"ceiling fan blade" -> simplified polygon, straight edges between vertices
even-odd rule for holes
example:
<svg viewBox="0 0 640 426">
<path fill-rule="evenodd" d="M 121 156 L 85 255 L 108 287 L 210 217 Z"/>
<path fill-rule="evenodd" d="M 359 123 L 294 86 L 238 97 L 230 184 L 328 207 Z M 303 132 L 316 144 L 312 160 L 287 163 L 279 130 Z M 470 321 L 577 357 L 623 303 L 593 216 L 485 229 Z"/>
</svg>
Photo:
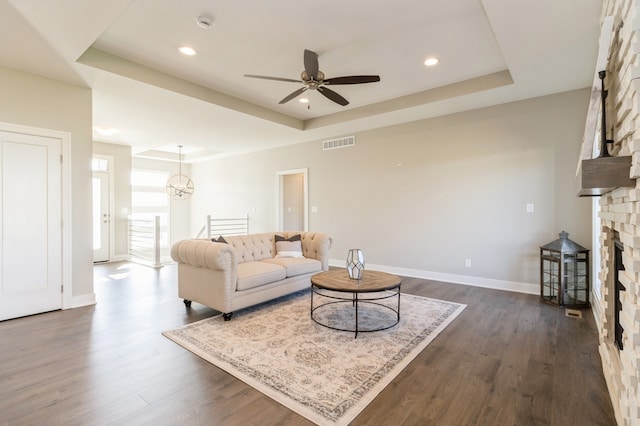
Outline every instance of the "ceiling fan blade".
<svg viewBox="0 0 640 426">
<path fill-rule="evenodd" d="M 317 76 L 319 71 L 318 56 L 315 52 L 304 49 L 304 66 L 308 76 L 314 80 L 318 80 Z"/>
<path fill-rule="evenodd" d="M 380 77 L 376 75 L 360 75 L 358 76 L 351 76 L 337 77 L 323 80 L 325 84 L 335 85 L 356 84 L 378 82 L 380 81 Z"/>
<path fill-rule="evenodd" d="M 261 79 L 278 81 L 291 82 L 298 83 L 302 83 L 302 81 L 300 80 L 290 79 L 286 78 L 274 77 L 267 76 L 255 75 L 244 74 L 244 77 L 247 77 Z"/>
<path fill-rule="evenodd" d="M 298 96 L 302 93 L 306 91 L 308 88 L 305 86 L 293 92 L 289 95 L 282 99 L 279 103 L 279 104 L 283 104 L 293 99 Z"/>
<path fill-rule="evenodd" d="M 343 106 L 345 106 L 349 104 L 349 102 L 343 97 L 334 91 L 325 87 L 320 86 L 316 90 L 329 99 Z"/>
</svg>

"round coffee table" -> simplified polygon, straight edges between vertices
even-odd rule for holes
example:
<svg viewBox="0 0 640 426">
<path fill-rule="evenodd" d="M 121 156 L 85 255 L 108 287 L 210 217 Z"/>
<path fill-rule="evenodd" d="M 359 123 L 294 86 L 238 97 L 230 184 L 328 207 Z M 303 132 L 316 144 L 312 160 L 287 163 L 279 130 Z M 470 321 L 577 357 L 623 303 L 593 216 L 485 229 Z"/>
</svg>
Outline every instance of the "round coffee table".
<svg viewBox="0 0 640 426">
<path fill-rule="evenodd" d="M 361 280 L 350 279 L 346 270 L 332 270 L 311 276 L 311 319 L 321 325 L 335 330 L 355 332 L 355 339 L 359 332 L 370 332 L 388 329 L 398 324 L 400 319 L 400 295 L 401 281 L 400 277 L 387 273 L 375 271 L 364 271 Z M 323 322 L 314 315 L 318 310 L 324 309 L 336 303 L 351 303 L 355 311 L 355 328 L 343 328 L 332 326 L 327 323 Z M 368 329 L 360 329 L 359 325 L 358 312 L 359 304 L 363 309 L 370 305 L 376 305 L 390 310 L 394 315 L 395 321 L 389 324 L 384 324 L 380 327 Z M 314 295 L 328 298 L 329 301 L 314 306 Z M 382 300 L 388 299 L 397 297 L 397 307 L 383 304 Z"/>
</svg>

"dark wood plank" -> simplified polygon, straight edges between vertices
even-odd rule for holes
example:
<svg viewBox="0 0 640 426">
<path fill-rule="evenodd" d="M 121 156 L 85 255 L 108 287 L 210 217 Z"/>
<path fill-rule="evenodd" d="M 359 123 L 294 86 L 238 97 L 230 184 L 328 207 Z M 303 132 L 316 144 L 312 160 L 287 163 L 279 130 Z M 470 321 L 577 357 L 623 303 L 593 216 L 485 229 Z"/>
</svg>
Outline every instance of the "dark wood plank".
<svg viewBox="0 0 640 426">
<path fill-rule="evenodd" d="M 64 424 L 69 425 L 105 424 L 246 425 L 306 425 L 310 422 L 160 335 L 162 331 L 212 316 L 218 312 L 196 303 L 188 310 L 178 297 L 175 265 L 157 270 L 127 263 L 96 265 L 95 270 L 97 306 L 55 312 L 0 322 L 0 425 Z M 590 311 L 585 311 L 582 319 L 566 318 L 562 309 L 541 303 L 535 296 L 408 278 L 403 278 L 403 292 L 468 304 L 467 309 L 442 333 L 353 421 L 353 425 L 441 425 L 500 424 L 519 425 L 616 424 L 600 365 L 595 324 Z"/>
</svg>

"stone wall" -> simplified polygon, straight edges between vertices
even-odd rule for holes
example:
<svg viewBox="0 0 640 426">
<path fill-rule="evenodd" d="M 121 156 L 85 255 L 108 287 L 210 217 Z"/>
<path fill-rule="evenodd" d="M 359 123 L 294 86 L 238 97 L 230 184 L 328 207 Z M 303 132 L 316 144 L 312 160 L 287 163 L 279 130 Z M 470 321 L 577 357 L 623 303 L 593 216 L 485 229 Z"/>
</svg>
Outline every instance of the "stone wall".
<svg viewBox="0 0 640 426">
<path fill-rule="evenodd" d="M 593 302 L 600 308 L 594 310 L 599 329 L 600 349 L 604 372 L 619 425 L 640 425 L 640 214 L 640 187 L 637 183 L 636 188 L 619 188 L 600 197 L 601 234 L 599 250 L 601 261 L 601 269 L 593 284 L 599 288 L 600 299 Z M 640 30 L 640 0 L 604 0 L 602 16 L 615 16 L 614 32 L 605 83 L 609 93 L 607 100 L 607 117 L 608 137 L 614 140 L 612 155 L 632 155 L 631 178 L 640 178 L 640 131 L 638 127 L 640 120 Z M 621 295 L 622 310 L 620 316 L 620 323 L 624 329 L 622 350 L 618 350 L 614 342 L 614 298 L 613 237 L 615 232 L 619 232 L 619 238 L 624 247 L 623 262 L 625 270 L 620 272 L 620 280 L 627 289 Z"/>
</svg>

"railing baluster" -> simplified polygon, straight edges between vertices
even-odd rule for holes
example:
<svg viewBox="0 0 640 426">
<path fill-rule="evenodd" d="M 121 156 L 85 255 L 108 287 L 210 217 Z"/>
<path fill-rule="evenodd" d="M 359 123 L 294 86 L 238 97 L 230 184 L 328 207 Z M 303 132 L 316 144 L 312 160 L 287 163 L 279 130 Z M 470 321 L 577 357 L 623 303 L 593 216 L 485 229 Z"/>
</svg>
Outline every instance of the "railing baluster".
<svg viewBox="0 0 640 426">
<path fill-rule="evenodd" d="M 211 215 L 207 215 L 207 235 L 210 240 L 213 237 L 222 236 L 245 235 L 249 234 L 249 218 L 248 214 L 241 218 L 212 218 Z"/>
<path fill-rule="evenodd" d="M 161 267 L 160 254 L 160 216 L 155 216 L 155 220 L 154 225 L 155 225 L 154 234 L 155 257 L 155 260 L 154 267 L 157 268 Z"/>
</svg>

